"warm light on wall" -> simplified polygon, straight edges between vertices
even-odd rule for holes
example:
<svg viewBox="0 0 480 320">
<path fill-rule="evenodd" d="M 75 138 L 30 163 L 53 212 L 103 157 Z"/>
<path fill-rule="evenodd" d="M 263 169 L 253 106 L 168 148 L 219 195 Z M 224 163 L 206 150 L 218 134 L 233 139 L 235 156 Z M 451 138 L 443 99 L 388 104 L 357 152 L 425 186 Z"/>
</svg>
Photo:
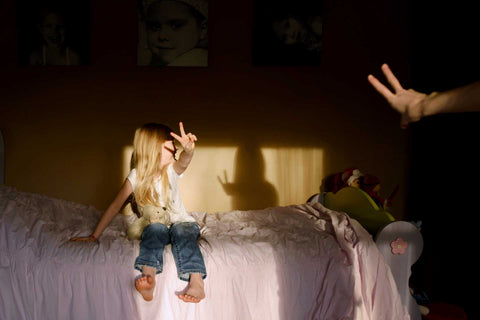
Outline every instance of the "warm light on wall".
<svg viewBox="0 0 480 320">
<path fill-rule="evenodd" d="M 237 210 L 259 209 L 271 206 L 297 204 L 303 203 L 313 194 L 318 192 L 323 174 L 323 150 L 319 148 L 289 148 L 285 147 L 275 148 L 226 147 L 197 147 L 194 159 L 180 181 L 180 188 L 183 201 L 187 211 L 205 211 L 210 213 Z M 124 147 L 123 176 L 127 176 L 130 169 L 130 162 L 132 146 Z"/>
<path fill-rule="evenodd" d="M 323 150 L 319 148 L 262 148 L 266 164 L 266 179 L 276 186 L 279 196 L 279 201 L 278 205 L 284 206 L 286 205 L 303 203 L 312 195 L 319 192 L 321 181 L 323 177 Z"/>
</svg>

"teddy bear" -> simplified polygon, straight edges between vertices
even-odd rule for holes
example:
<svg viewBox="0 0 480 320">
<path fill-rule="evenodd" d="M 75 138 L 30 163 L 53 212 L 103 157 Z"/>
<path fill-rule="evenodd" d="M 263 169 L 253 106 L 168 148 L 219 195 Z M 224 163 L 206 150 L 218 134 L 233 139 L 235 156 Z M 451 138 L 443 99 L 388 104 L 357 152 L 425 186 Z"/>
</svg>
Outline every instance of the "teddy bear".
<svg viewBox="0 0 480 320">
<path fill-rule="evenodd" d="M 170 224 L 170 214 L 167 209 L 162 207 L 158 207 L 151 205 L 146 205 L 142 207 L 138 207 L 138 211 L 140 211 L 141 217 L 131 224 L 127 231 L 127 237 L 131 240 L 136 239 L 140 239 L 144 229 L 151 223 L 161 223 L 167 226 L 171 225 Z"/>
</svg>

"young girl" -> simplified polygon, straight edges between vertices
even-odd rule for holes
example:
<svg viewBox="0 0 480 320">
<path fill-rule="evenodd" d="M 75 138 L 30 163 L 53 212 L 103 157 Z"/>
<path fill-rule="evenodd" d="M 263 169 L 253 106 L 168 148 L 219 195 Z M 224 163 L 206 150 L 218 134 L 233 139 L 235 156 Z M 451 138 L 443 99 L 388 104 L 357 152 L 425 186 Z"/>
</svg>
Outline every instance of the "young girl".
<svg viewBox="0 0 480 320">
<path fill-rule="evenodd" d="M 178 178 L 187 168 L 194 154 L 195 143 L 197 139 L 195 135 L 191 133 L 186 134 L 180 121 L 180 136 L 174 133 L 165 125 L 153 123 L 146 124 L 136 130 L 133 145 L 133 168 L 116 197 L 104 213 L 97 225 L 94 232 L 88 237 L 74 237 L 70 241 L 96 241 L 119 211 L 132 191 L 136 202 L 139 207 L 150 205 L 163 208 L 170 213 L 169 225 L 158 223 L 151 223 L 144 229 L 141 237 L 140 252 L 135 261 L 135 268 L 142 272 L 142 276 L 135 281 L 135 287 L 147 302 L 152 300 L 155 283 L 155 274 L 162 272 L 163 264 L 163 252 L 165 245 L 171 243 L 179 279 L 189 282 L 186 293 L 177 296 L 183 301 L 197 303 L 205 297 L 203 280 L 206 276 L 206 270 L 201 252 L 197 240 L 200 234 L 199 228 L 192 217 L 187 213 L 181 201 L 178 186 Z M 177 161 L 174 156 L 176 152 L 173 138 L 179 141 L 184 149 Z"/>
</svg>

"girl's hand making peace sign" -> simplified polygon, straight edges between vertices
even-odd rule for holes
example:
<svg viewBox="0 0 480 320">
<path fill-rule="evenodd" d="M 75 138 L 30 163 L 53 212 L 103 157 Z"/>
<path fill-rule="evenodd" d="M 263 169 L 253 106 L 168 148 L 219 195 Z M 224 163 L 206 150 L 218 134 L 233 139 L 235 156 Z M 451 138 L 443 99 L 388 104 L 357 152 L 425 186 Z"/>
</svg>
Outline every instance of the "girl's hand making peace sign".
<svg viewBox="0 0 480 320">
<path fill-rule="evenodd" d="M 178 135 L 173 132 L 170 133 L 172 137 L 173 137 L 178 141 L 179 141 L 183 148 L 187 153 L 190 153 L 194 151 L 195 145 L 196 140 L 197 142 L 197 138 L 194 134 L 190 133 L 186 134 L 182 122 L 179 123 L 180 132 L 181 136 Z"/>
</svg>

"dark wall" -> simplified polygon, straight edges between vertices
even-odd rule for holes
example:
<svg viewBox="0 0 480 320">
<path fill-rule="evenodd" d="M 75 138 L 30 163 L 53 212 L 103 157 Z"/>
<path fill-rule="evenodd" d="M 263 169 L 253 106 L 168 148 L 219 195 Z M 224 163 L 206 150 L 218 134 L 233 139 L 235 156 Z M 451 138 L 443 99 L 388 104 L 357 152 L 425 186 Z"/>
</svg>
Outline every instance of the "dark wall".
<svg viewBox="0 0 480 320">
<path fill-rule="evenodd" d="M 398 129 L 398 117 L 373 90 L 365 79 L 370 72 L 379 72 L 380 63 L 388 61 L 403 79 L 408 78 L 406 8 L 402 3 L 378 1 L 360 4 L 356 1 L 325 2 L 324 51 L 321 65 L 314 67 L 252 66 L 253 1 L 232 4 L 227 1 L 211 0 L 209 15 L 209 68 L 153 68 L 136 66 L 137 19 L 135 1 L 91 1 L 91 62 L 89 66 L 69 67 L 33 67 L 17 65 L 18 47 L 14 0 L 1 2 L 1 13 L 7 13 L 1 21 L 1 108 L 0 124 L 7 144 L 6 183 L 22 190 L 42 193 L 103 208 L 109 203 L 124 178 L 121 174 L 121 151 L 123 146 L 131 144 L 134 129 L 143 123 L 151 121 L 165 122 L 174 128 L 180 119 L 200 138 L 203 145 L 241 146 L 251 141 L 260 146 L 311 146 L 324 150 L 323 170 L 326 175 L 354 165 L 381 178 L 383 190 L 388 194 L 398 183 L 401 187 L 394 203 L 395 216 L 404 216 L 406 181 L 406 133 Z"/>
<path fill-rule="evenodd" d="M 314 146 L 324 149 L 324 174 L 337 172 L 353 165 L 380 177 L 387 192 L 400 183 L 400 190 L 394 202 L 395 216 L 424 221 L 425 251 L 414 272 L 414 282 L 435 300 L 459 304 L 470 312 L 476 296 L 463 288 L 476 278 L 474 270 L 475 249 L 476 185 L 480 179 L 478 167 L 478 115 L 442 115 L 423 120 L 405 131 L 399 129 L 399 117 L 367 83 L 366 77 L 370 72 L 380 76 L 380 63 L 388 62 L 402 83 L 422 91 L 443 90 L 479 79 L 478 18 L 468 1 L 451 3 L 445 7 L 433 1 L 412 4 L 399 1 L 341 1 L 325 0 L 324 53 L 319 67 L 264 67 L 252 65 L 252 48 L 253 2 L 210 1 L 209 47 L 209 68 L 152 68 L 136 66 L 137 27 L 135 1 L 91 1 L 90 32 L 90 65 L 79 67 L 34 67 L 18 66 L 18 44 L 14 0 L 0 1 L 0 76 L 0 126 L 6 141 L 6 183 L 25 191 L 42 193 L 104 208 L 112 198 L 124 178 L 121 174 L 121 148 L 131 143 L 134 128 L 147 121 L 166 122 L 173 127 L 182 119 L 198 136 L 204 145 L 241 146 L 253 141 L 256 146 Z"/>
<path fill-rule="evenodd" d="M 412 219 L 423 220 L 423 232 L 425 243 L 424 254 L 414 269 L 414 282 L 425 289 L 432 300 L 452 303 L 463 307 L 467 312 L 470 319 L 477 319 L 479 314 L 475 295 L 472 295 L 472 282 L 477 280 L 477 271 L 473 261 L 476 255 L 475 245 L 477 237 L 477 206 L 480 157 L 478 151 L 480 114 L 476 113 L 436 115 L 412 126 L 412 157 L 408 212 Z M 424 1 L 412 6 L 412 63 L 411 82 L 413 87 L 426 92 L 446 90 L 480 80 L 480 50 L 477 43 L 480 26 L 479 20 L 472 4 L 466 1 L 444 4 L 432 1 Z"/>
</svg>

